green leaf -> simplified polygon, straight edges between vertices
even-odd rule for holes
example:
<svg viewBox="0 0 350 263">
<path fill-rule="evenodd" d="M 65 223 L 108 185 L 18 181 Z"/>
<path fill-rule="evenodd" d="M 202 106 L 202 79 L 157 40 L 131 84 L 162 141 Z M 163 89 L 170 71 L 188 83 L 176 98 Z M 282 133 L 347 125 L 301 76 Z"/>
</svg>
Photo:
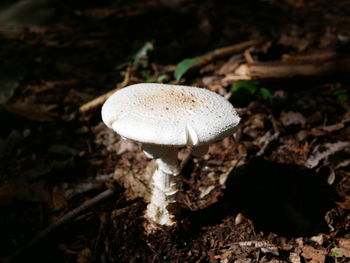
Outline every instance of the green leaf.
<svg viewBox="0 0 350 263">
<path fill-rule="evenodd" d="M 156 81 L 158 82 L 162 82 L 166 80 L 167 79 L 167 75 L 165 74 L 163 74 L 159 76 Z"/>
<path fill-rule="evenodd" d="M 140 71 L 138 72 L 140 76 L 144 79 L 146 79 L 150 78 L 151 74 L 151 71 L 147 69 L 140 69 L 142 70 L 138 70 Z"/>
<path fill-rule="evenodd" d="M 334 257 L 342 256 L 343 254 L 344 253 L 340 251 L 336 249 L 331 252 L 331 256 Z"/>
<path fill-rule="evenodd" d="M 154 50 L 154 46 L 152 42 L 146 42 L 140 49 L 136 51 L 132 57 L 133 63 L 135 65 L 139 64 L 140 61 L 145 58 L 150 51 Z"/>
<path fill-rule="evenodd" d="M 259 86 L 260 85 L 258 81 L 240 81 L 233 84 L 232 84 L 231 88 L 231 92 L 234 93 L 239 91 L 240 90 L 246 90 L 249 94 L 253 95 L 256 94 L 257 91 Z"/>
<path fill-rule="evenodd" d="M 260 87 L 259 92 L 263 99 L 268 100 L 272 100 L 273 98 L 273 96 L 271 92 L 269 92 L 271 91 L 265 88 L 261 88 Z"/>
<path fill-rule="evenodd" d="M 156 82 L 156 78 L 148 78 L 144 81 L 147 83 L 155 83 Z"/>
<path fill-rule="evenodd" d="M 232 93 L 230 100 L 234 105 L 239 106 L 246 106 L 253 98 L 256 94 L 259 88 L 260 83 L 257 81 L 240 81 L 233 84 L 232 85 L 230 90 Z"/>
<path fill-rule="evenodd" d="M 189 58 L 185 59 L 178 63 L 174 72 L 174 77 L 176 81 L 180 80 L 183 75 L 191 68 L 196 64 L 200 62 L 205 58 L 202 57 L 197 57 L 193 58 Z"/>
<path fill-rule="evenodd" d="M 335 90 L 333 93 L 333 95 L 337 96 L 340 95 L 347 94 L 347 90 L 343 89 L 338 89 L 340 90 Z"/>
<path fill-rule="evenodd" d="M 349 95 L 347 90 L 345 89 L 338 89 L 340 90 L 335 90 L 333 93 L 333 95 L 337 97 L 337 99 L 341 102 L 345 102 L 349 100 Z"/>
<path fill-rule="evenodd" d="M 345 94 L 340 94 L 342 95 L 338 95 L 337 98 L 340 102 L 345 102 L 349 100 L 349 95 Z"/>
</svg>

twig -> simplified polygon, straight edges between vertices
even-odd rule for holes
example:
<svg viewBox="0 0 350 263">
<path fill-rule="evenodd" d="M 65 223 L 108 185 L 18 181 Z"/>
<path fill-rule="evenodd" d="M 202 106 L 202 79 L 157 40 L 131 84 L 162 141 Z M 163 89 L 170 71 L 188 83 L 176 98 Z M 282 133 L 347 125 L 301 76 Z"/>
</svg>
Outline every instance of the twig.
<svg viewBox="0 0 350 263">
<path fill-rule="evenodd" d="M 255 61 L 251 54 L 249 50 L 248 49 L 244 51 L 243 55 L 247 62 L 248 63 L 254 63 Z"/>
<path fill-rule="evenodd" d="M 128 68 L 125 74 L 124 79 L 122 83 L 118 84 L 116 88 L 104 94 L 103 94 L 96 98 L 84 104 L 79 108 L 79 112 L 84 113 L 89 111 L 103 104 L 112 94 L 129 84 L 130 77 L 131 73 L 131 67 L 128 67 Z"/>
<path fill-rule="evenodd" d="M 94 246 L 94 253 L 95 255 L 100 254 L 97 252 L 101 249 L 106 233 L 106 231 L 110 217 L 109 213 L 105 212 L 103 212 L 100 216 L 100 223 L 96 239 Z"/>
<path fill-rule="evenodd" d="M 242 51 L 248 48 L 262 43 L 266 40 L 263 38 L 261 38 L 256 40 L 251 40 L 236 44 L 221 48 L 217 49 L 216 49 L 201 56 L 198 56 L 199 60 L 199 62 L 193 67 L 198 67 L 207 64 L 216 59 L 219 58 L 225 57 Z"/>
<path fill-rule="evenodd" d="M 318 50 L 314 52 L 298 54 L 286 54 L 282 56 L 282 60 L 285 61 L 314 61 L 321 60 L 332 59 L 338 57 L 340 57 L 342 55 L 339 51 L 332 49 L 334 50 Z"/>
<path fill-rule="evenodd" d="M 15 261 L 18 257 L 22 255 L 31 248 L 45 239 L 53 232 L 66 223 L 75 218 L 80 214 L 85 211 L 90 209 L 105 200 L 113 196 L 115 192 L 110 189 L 108 189 L 91 199 L 83 203 L 83 204 L 67 213 L 58 220 L 50 225 L 45 229 L 39 232 L 35 237 L 22 247 L 13 253 L 6 261 L 8 263 Z"/>
<path fill-rule="evenodd" d="M 334 154 L 343 150 L 348 147 L 350 147 L 350 142 L 346 141 L 339 141 L 335 143 L 326 143 L 317 147 L 316 146 L 314 150 L 310 157 L 306 161 L 305 166 L 309 168 L 313 168 L 317 166 L 321 160 L 322 160 Z"/>
<path fill-rule="evenodd" d="M 249 63 L 240 65 L 233 73 L 229 74 L 224 78 L 224 82 L 230 83 L 231 82 L 240 80 L 281 78 L 302 77 L 312 77 L 323 76 L 338 75 L 350 72 L 350 58 L 338 58 L 340 57 L 328 60 L 308 61 L 298 62 L 300 61 L 282 61 Z"/>
<path fill-rule="evenodd" d="M 259 151 L 256 155 L 257 156 L 262 156 L 265 152 L 267 148 L 271 143 L 271 142 L 275 140 L 279 137 L 280 133 L 279 132 L 275 132 L 275 133 L 271 135 L 272 134 L 268 131 L 261 139 L 263 139 L 264 143 L 260 150 Z"/>
</svg>

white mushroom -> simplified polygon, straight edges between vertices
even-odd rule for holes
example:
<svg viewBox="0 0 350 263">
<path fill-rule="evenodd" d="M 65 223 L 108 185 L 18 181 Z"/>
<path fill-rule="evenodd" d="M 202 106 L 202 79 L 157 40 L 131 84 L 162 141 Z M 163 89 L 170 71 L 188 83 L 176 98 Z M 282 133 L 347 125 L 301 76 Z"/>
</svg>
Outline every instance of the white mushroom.
<svg viewBox="0 0 350 263">
<path fill-rule="evenodd" d="M 104 104 L 102 110 L 102 118 L 105 124 L 123 137 L 142 143 L 143 149 L 148 157 L 157 159 L 158 167 L 153 175 L 153 190 L 150 203 L 147 208 L 146 217 L 153 222 L 162 225 L 172 225 L 174 216 L 173 212 L 169 205 L 176 202 L 176 194 L 178 190 L 178 183 L 176 176 L 181 172 L 177 156 L 179 146 L 193 146 L 193 155 L 200 156 L 206 153 L 210 143 L 221 139 L 233 133 L 240 119 L 232 105 L 220 95 L 206 89 L 184 86 L 148 83 L 132 85 L 121 90 L 112 95 Z"/>
</svg>

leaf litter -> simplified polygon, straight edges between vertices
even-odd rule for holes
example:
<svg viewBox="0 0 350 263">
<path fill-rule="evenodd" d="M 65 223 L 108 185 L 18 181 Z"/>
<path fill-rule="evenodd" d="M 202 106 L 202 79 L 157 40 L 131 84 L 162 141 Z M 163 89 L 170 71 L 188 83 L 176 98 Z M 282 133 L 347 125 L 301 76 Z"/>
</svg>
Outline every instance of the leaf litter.
<svg viewBox="0 0 350 263">
<path fill-rule="evenodd" d="M 65 3 L 61 7 L 75 12 L 68 12 L 48 28 L 31 28 L 21 33 L 22 44 L 8 40 L 7 45 L 17 50 L 26 65 L 35 64 L 21 75 L 14 77 L 6 94 L 3 116 L 12 122 L 18 131 L 18 136 L 10 136 L 9 127 L 1 132 L 0 150 L 1 162 L 0 192 L 2 212 L 9 217 L 1 219 L 4 245 L 0 257 L 6 257 L 19 249 L 42 229 L 108 188 L 115 190 L 116 196 L 73 219 L 57 232 L 47 237 L 49 250 L 42 250 L 37 258 L 57 258 L 52 262 L 164 262 L 324 262 L 328 260 L 347 262 L 349 255 L 349 154 L 349 110 L 344 90 L 350 89 L 345 79 L 331 79 L 288 81 L 281 79 L 276 83 L 261 79 L 258 86 L 239 89 L 248 91 L 249 99 L 238 98 L 231 89 L 233 73 L 243 64 L 284 59 L 310 52 L 326 46 L 342 46 L 347 33 L 342 25 L 350 21 L 334 19 L 349 7 L 334 8 L 319 26 L 328 25 L 328 30 L 314 30 L 295 23 L 288 23 L 282 32 L 276 23 L 275 40 L 252 45 L 230 55 L 214 57 L 196 68 L 195 63 L 184 65 L 174 80 L 174 58 L 161 55 L 172 52 L 160 50 L 162 41 L 166 42 L 171 50 L 181 50 L 176 39 L 155 32 L 135 45 L 135 49 L 142 47 L 142 66 L 149 71 L 146 75 L 137 70 L 130 71 L 129 84 L 159 78 L 200 87 L 205 82 L 207 87 L 240 104 L 238 110 L 243 120 L 235 135 L 212 145 L 208 154 L 201 158 L 191 158 L 187 149 L 181 149 L 180 159 L 183 165 L 181 198 L 180 205 L 183 211 L 179 227 L 171 232 L 164 231 L 152 236 L 145 236 L 143 212 L 149 195 L 150 176 L 152 167 L 137 145 L 129 141 L 124 141 L 100 123 L 98 109 L 79 120 L 78 107 L 103 92 L 115 88 L 115 81 L 122 81 L 120 72 L 116 69 L 125 50 L 130 50 L 130 43 L 107 29 L 106 24 L 113 22 L 115 32 L 121 30 L 118 21 L 124 26 L 123 17 L 148 21 L 150 12 L 162 1 L 136 1 L 136 9 L 132 10 L 127 5 L 120 10 L 109 8 L 72 7 Z M 225 8 L 214 10 L 209 2 L 203 6 L 214 29 L 222 28 L 221 40 L 217 43 L 243 41 L 238 37 L 230 38 L 231 28 L 241 28 L 242 20 L 237 17 L 225 17 Z M 280 6 L 299 17 L 301 12 L 288 2 L 265 1 L 258 16 Z M 176 57 L 177 61 L 209 54 L 208 47 L 197 45 L 195 50 L 187 42 L 189 52 Z M 312 13 L 304 19 L 311 20 L 324 13 L 322 7 L 317 8 L 303 1 L 296 1 Z M 86 34 L 90 27 L 74 27 L 81 18 L 99 22 L 93 32 Z M 193 12 L 192 1 L 175 1 L 173 7 L 179 6 Z M 249 21 L 252 39 L 263 32 Z M 36 254 L 37 249 L 46 246 L 42 243 L 36 247 L 31 247 L 28 254 Z M 155 61 L 150 49 L 158 53 L 163 62 Z M 202 36 L 189 31 L 194 43 Z M 222 24 L 213 18 L 221 15 L 223 20 Z M 33 164 L 47 164 L 44 168 Z M 3 54 L 5 59 L 11 54 Z"/>
</svg>

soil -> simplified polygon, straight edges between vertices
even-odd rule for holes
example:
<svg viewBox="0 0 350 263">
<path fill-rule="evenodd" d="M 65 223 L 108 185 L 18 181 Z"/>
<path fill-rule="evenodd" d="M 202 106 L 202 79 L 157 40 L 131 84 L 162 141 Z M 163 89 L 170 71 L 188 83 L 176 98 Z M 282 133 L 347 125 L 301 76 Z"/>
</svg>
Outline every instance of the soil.
<svg viewBox="0 0 350 263">
<path fill-rule="evenodd" d="M 337 58 L 349 58 L 350 24 L 350 2 L 249 0 L 241 1 L 152 0 L 112 1 L 49 1 L 33 0 L 27 7 L 23 1 L 3 1 L 0 12 L 1 31 L 0 120 L 0 260 L 4 262 L 156 262 L 229 262 L 242 263 L 265 262 L 350 262 L 350 89 L 349 76 L 346 72 L 308 76 L 281 77 L 232 82 L 232 75 L 241 63 L 281 62 L 289 57 L 302 57 L 302 63 L 332 61 L 332 57 L 315 59 L 314 54 L 336 54 Z M 189 149 L 181 149 L 179 157 L 184 169 L 179 177 L 182 185 L 178 198 L 179 213 L 174 227 L 158 227 L 149 233 L 149 223 L 144 216 L 151 189 L 150 176 L 155 163 L 147 159 L 138 144 L 123 140 L 102 123 L 100 115 L 101 104 L 97 104 L 87 111 L 80 110 L 82 105 L 113 89 L 140 82 L 165 82 L 204 87 L 223 95 L 233 103 L 242 120 L 234 135 L 211 145 L 207 154 L 200 158 L 191 157 Z M 261 43 L 225 56 L 218 56 L 204 64 L 192 68 L 176 81 L 174 75 L 175 66 L 184 59 L 201 56 L 213 50 L 253 39 L 264 39 Z"/>
</svg>

